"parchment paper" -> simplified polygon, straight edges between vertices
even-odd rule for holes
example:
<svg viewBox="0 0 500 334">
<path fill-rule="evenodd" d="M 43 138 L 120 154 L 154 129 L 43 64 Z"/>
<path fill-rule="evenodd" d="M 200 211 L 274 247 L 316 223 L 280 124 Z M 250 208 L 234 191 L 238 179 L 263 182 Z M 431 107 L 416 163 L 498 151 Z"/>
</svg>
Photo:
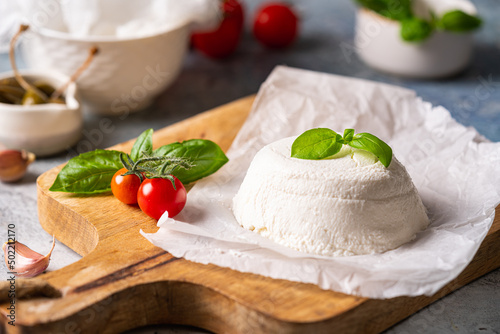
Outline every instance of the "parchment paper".
<svg viewBox="0 0 500 334">
<path fill-rule="evenodd" d="M 183 257 L 194 262 L 207 263 L 271 277 L 316 284 L 322 288 L 373 298 L 389 298 L 399 296 L 431 295 L 457 276 L 471 260 L 492 224 L 495 208 L 500 202 L 500 143 L 489 143 L 474 130 L 457 123 L 443 107 L 434 107 L 418 98 L 413 91 L 380 83 L 278 66 L 261 87 L 250 115 L 240 131 L 228 153 L 230 160 L 220 171 L 198 182 L 189 193 L 186 208 L 173 220 L 164 215 L 159 221 L 159 230 L 153 234 L 142 233 L 148 240 L 178 257 Z M 428 210 L 431 222 L 429 228 L 418 234 L 415 240 L 396 249 L 380 254 L 345 257 L 324 257 L 298 252 L 279 245 L 238 225 L 231 212 L 231 202 L 255 153 L 264 145 L 285 137 L 297 135 L 313 127 L 328 127 L 337 131 L 352 127 L 358 132 L 370 132 L 389 142 L 397 158 L 406 166 Z"/>
</svg>

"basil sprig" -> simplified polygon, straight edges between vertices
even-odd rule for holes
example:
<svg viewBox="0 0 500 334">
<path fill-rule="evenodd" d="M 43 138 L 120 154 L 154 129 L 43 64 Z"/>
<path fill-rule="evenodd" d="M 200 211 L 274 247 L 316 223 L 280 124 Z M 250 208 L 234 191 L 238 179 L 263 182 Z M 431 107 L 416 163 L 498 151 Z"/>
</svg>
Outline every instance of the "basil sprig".
<svg viewBox="0 0 500 334">
<path fill-rule="evenodd" d="M 460 10 L 453 10 L 446 13 L 440 18 L 431 13 L 431 20 L 429 21 L 415 16 L 412 7 L 412 0 L 354 0 L 362 6 L 390 19 L 401 22 L 401 29 L 400 34 L 402 39 L 409 42 L 419 42 L 424 40 L 430 36 L 435 29 L 460 33 L 472 31 L 480 27 L 482 23 L 481 19 L 476 16 L 470 15 Z"/>
<path fill-rule="evenodd" d="M 384 142 L 372 134 L 366 133 L 362 133 L 354 134 L 354 129 L 345 129 L 343 136 L 330 129 L 324 128 L 317 128 L 306 131 L 296 138 L 292 145 L 291 152 L 291 157 L 302 159 L 315 160 L 330 158 L 340 151 L 343 145 L 348 145 L 354 148 L 364 150 L 373 153 L 385 167 L 389 167 L 392 160 L 392 149 Z"/>
<path fill-rule="evenodd" d="M 215 172 L 223 166 L 228 160 L 221 148 L 215 143 L 209 140 L 196 139 L 172 143 L 153 150 L 153 143 L 152 138 L 153 130 L 149 129 L 143 132 L 137 139 L 133 146 L 130 154 L 114 150 L 104 150 L 100 149 L 84 153 L 69 160 L 59 173 L 49 190 L 53 191 L 83 194 L 97 194 L 111 191 L 111 180 L 116 171 L 124 167 L 130 171 L 126 174 L 139 174 L 142 179 L 143 174 L 150 178 L 176 176 L 184 185 L 198 180 Z"/>
</svg>

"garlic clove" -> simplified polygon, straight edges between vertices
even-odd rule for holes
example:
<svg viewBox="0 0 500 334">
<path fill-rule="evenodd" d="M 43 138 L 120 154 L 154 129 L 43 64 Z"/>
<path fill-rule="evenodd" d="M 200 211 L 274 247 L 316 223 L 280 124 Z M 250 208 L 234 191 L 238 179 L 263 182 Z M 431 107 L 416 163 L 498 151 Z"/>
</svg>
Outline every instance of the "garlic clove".
<svg viewBox="0 0 500 334">
<path fill-rule="evenodd" d="M 0 152 L 0 181 L 7 182 L 14 182 L 20 180 L 25 174 L 28 166 L 34 161 L 36 157 L 33 153 L 22 150 L 21 151 L 15 150 L 4 150 Z"/>
<path fill-rule="evenodd" d="M 10 243 L 7 242 L 3 244 L 3 249 L 5 257 L 5 261 L 7 268 L 17 276 L 22 277 L 34 277 L 44 272 L 47 268 L 50 261 L 50 257 L 55 245 L 55 238 L 54 236 L 52 246 L 48 254 L 45 256 L 34 251 L 25 245 L 17 241 Z M 13 263 L 12 256 L 9 261 L 9 253 L 11 256 L 13 251 L 16 255 Z"/>
</svg>

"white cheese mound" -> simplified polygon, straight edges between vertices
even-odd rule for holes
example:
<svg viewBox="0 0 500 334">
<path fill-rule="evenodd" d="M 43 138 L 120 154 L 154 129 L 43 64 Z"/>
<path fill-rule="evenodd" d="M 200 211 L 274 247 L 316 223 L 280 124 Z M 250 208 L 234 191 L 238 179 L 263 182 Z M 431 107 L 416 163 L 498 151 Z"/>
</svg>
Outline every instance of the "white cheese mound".
<svg viewBox="0 0 500 334">
<path fill-rule="evenodd" d="M 426 228 L 429 222 L 425 209 L 408 173 L 402 164 L 393 157 L 389 168 L 384 167 L 372 153 L 344 146 L 334 159 L 314 160 L 299 159 L 290 157 L 291 147 L 295 138 L 284 138 L 265 147 L 257 153 L 250 166 L 238 192 L 233 201 L 233 212 L 240 225 L 282 245 L 304 252 L 327 256 L 341 256 L 367 254 L 383 252 L 397 247 L 414 239 L 417 233 Z"/>
</svg>

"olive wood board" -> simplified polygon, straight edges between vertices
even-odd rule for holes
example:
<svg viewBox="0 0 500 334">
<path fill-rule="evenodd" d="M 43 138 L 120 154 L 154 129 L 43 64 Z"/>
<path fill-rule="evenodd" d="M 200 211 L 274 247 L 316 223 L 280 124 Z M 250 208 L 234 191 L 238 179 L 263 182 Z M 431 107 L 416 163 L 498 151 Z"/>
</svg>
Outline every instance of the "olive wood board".
<svg viewBox="0 0 500 334">
<path fill-rule="evenodd" d="M 492 227 L 472 262 L 458 277 L 433 296 L 401 297 L 383 300 L 369 299 L 321 289 L 314 285 L 274 279 L 211 265 L 204 265 L 177 258 L 147 241 L 138 231 L 153 232 L 157 230 L 156 221 L 143 214 L 138 207 L 125 205 L 109 194 L 94 196 L 79 196 L 63 193 L 56 193 L 48 191 L 62 165 L 44 173 L 37 179 L 39 219 L 44 229 L 83 257 L 77 262 L 55 271 L 47 272 L 35 279 L 17 279 L 16 327 L 8 325 L 5 310 L 8 300 L 2 299 L 2 326 L 4 331 L 11 333 L 116 333 L 142 326 L 156 324 L 179 324 L 195 326 L 219 333 L 379 333 L 443 296 L 500 266 L 500 222 L 499 208 Z M 211 139 L 227 150 L 246 118 L 251 108 L 254 96 L 248 96 L 154 132 L 153 140 L 156 147 L 169 143 L 194 138 Z M 130 140 L 112 148 L 128 152 L 134 142 Z"/>
</svg>

